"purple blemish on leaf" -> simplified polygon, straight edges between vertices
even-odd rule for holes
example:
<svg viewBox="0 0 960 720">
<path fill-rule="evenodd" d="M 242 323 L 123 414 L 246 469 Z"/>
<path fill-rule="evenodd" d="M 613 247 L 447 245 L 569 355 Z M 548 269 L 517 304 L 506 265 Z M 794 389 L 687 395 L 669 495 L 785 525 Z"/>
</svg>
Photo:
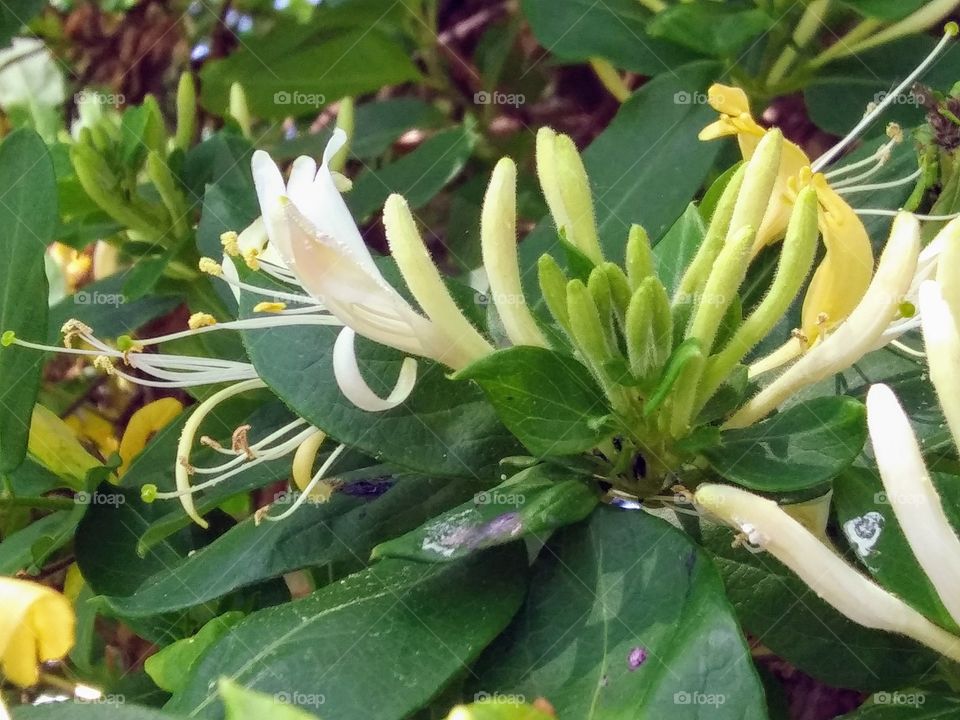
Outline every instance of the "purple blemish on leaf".
<svg viewBox="0 0 960 720">
<path fill-rule="evenodd" d="M 632 649 L 628 655 L 627 661 L 628 667 L 631 671 L 635 671 L 644 663 L 647 658 L 647 653 L 645 649 L 639 646 Z"/>
<path fill-rule="evenodd" d="M 385 493 L 392 487 L 394 483 L 393 479 L 388 476 L 380 478 L 375 478 L 367 480 L 361 480 L 343 485 L 339 490 L 344 494 L 359 497 L 365 497 L 376 498 Z"/>
</svg>

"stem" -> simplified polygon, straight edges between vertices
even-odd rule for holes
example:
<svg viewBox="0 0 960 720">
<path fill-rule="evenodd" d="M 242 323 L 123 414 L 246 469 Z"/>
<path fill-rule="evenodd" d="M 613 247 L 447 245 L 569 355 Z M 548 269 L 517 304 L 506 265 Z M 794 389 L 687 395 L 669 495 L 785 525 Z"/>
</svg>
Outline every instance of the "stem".
<svg viewBox="0 0 960 720">
<path fill-rule="evenodd" d="M 799 55 L 799 50 L 806 46 L 813 38 L 821 25 L 829 9 L 830 0 L 814 0 L 809 3 L 794 32 L 792 44 L 787 45 L 780 56 L 774 64 L 767 78 L 767 87 L 775 86 L 781 82 Z"/>
</svg>

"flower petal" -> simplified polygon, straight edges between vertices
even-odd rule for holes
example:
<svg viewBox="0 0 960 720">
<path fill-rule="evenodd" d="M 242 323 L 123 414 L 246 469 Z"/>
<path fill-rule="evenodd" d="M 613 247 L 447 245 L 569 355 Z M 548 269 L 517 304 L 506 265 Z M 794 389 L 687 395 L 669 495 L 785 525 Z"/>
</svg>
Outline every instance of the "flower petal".
<svg viewBox="0 0 960 720">
<path fill-rule="evenodd" d="M 359 408 L 368 412 L 382 412 L 398 406 L 408 399 L 415 386 L 417 370 L 417 361 L 411 357 L 405 358 L 395 386 L 387 398 L 381 398 L 371 389 L 362 376 L 357 361 L 354 344 L 356 334 L 350 327 L 344 327 L 338 335 L 333 351 L 333 364 L 335 377 L 342 392 L 347 399 Z"/>
</svg>

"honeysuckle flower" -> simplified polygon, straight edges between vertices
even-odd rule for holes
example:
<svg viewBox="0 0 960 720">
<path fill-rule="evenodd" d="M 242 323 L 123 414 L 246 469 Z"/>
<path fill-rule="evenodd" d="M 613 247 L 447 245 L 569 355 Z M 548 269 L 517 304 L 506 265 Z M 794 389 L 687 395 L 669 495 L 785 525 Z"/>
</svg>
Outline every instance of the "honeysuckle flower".
<svg viewBox="0 0 960 720">
<path fill-rule="evenodd" d="M 769 552 L 796 574 L 822 599 L 850 619 L 866 627 L 908 636 L 955 660 L 960 661 L 960 639 L 933 623 L 917 611 L 861 574 L 773 501 L 732 486 L 706 484 L 700 486 L 694 494 L 694 503 L 712 516 L 740 531 L 751 545 Z"/>
<path fill-rule="evenodd" d="M 889 240 L 880 259 L 876 273 L 865 294 L 843 323 L 800 358 L 781 375 L 740 408 L 725 424 L 728 429 L 745 427 L 763 418 L 800 389 L 824 379 L 848 367 L 877 346 L 878 341 L 898 314 L 915 274 L 920 250 L 920 227 L 916 217 L 903 212 L 895 219 Z"/>
<path fill-rule="evenodd" d="M 744 533 L 750 543 L 770 552 L 806 582 L 818 595 L 852 620 L 866 626 L 907 635 L 956 660 L 960 660 L 960 639 L 929 621 L 898 598 L 873 583 L 837 556 L 833 549 L 798 524 L 771 500 L 763 499 L 741 489 L 717 485 L 703 485 L 695 493 L 695 502 L 703 509 Z M 942 499 L 932 481 L 910 421 L 890 387 L 880 384 L 871 386 L 867 395 L 867 419 L 870 438 L 884 490 L 902 531 L 918 563 L 953 620 L 960 623 L 960 539 L 945 513 Z M 960 383 L 957 371 L 960 365 L 960 298 L 957 294 L 960 268 L 944 263 L 938 273 L 938 281 L 927 280 L 919 287 L 920 314 L 930 371 L 930 377 L 955 444 L 960 448 Z M 946 250 L 951 257 L 960 252 L 956 240 Z"/>
<path fill-rule="evenodd" d="M 875 105 L 850 133 L 820 158 L 813 162 L 800 147 L 785 141 L 777 180 L 769 207 L 758 232 L 754 252 L 783 237 L 792 205 L 800 189 L 810 186 L 816 191 L 820 208 L 820 229 L 826 253 L 811 280 L 803 302 L 800 333 L 779 351 L 755 364 L 751 374 L 758 374 L 778 366 L 812 347 L 851 313 L 869 286 L 873 269 L 873 256 L 869 236 L 857 213 L 869 214 L 877 211 L 854 209 L 843 196 L 874 189 L 881 186 L 860 184 L 884 165 L 894 145 L 902 139 L 902 133 L 895 125 L 887 129 L 891 139 L 874 156 L 827 173 L 824 168 L 860 136 L 904 90 L 910 87 L 946 48 L 957 30 L 951 24 L 935 51 L 881 102 Z M 700 133 L 702 141 L 733 135 L 737 138 L 744 160 L 752 157 L 761 139 L 769 132 L 753 119 L 746 94 L 739 88 L 716 84 L 709 89 L 708 98 L 712 107 L 720 113 L 720 118 Z M 913 182 L 919 176 L 920 170 L 905 178 L 881 185 L 887 187 Z M 867 171 L 850 177 L 849 173 L 871 165 Z"/>
<path fill-rule="evenodd" d="M 0 576 L 0 605 L 4 612 L 0 615 L 0 669 L 4 678 L 21 687 L 29 687 L 36 684 L 40 679 L 39 665 L 45 662 L 59 660 L 69 652 L 74 643 L 75 616 L 72 606 L 64 596 L 48 587 L 34 582 Z"/>
</svg>

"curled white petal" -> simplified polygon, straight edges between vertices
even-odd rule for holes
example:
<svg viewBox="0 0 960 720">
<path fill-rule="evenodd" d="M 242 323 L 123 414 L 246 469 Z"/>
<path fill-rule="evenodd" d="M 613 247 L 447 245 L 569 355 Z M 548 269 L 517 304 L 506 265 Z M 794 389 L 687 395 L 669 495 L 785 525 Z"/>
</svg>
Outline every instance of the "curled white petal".
<svg viewBox="0 0 960 720">
<path fill-rule="evenodd" d="M 360 409 L 370 412 L 382 412 L 398 406 L 407 399 L 415 387 L 417 370 L 417 361 L 410 357 L 405 358 L 394 388 L 387 398 L 381 398 L 368 386 L 359 369 L 354 347 L 355 333 L 351 328 L 345 327 L 338 335 L 333 351 L 333 361 L 334 373 L 338 384 L 345 397 Z"/>
</svg>

